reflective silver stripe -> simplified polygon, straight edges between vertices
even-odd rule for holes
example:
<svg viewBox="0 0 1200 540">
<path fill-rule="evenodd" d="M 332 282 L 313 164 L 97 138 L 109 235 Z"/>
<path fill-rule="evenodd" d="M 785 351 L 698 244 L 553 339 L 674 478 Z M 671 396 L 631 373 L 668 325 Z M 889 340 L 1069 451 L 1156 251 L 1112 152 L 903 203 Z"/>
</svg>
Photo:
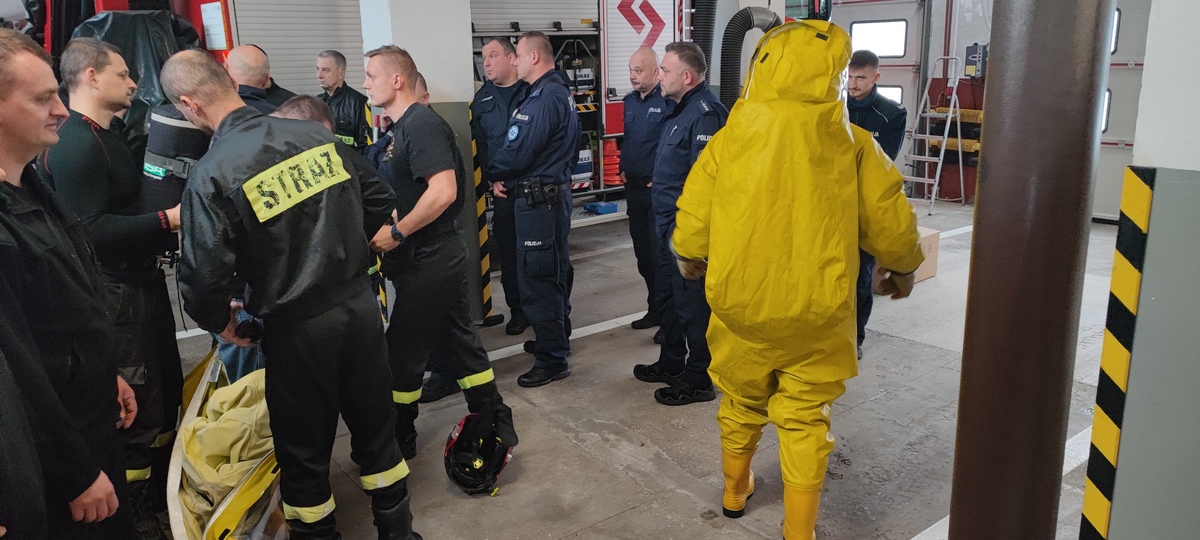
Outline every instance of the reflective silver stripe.
<svg viewBox="0 0 1200 540">
<path fill-rule="evenodd" d="M 158 122 L 163 124 L 186 129 L 200 130 L 201 129 L 188 121 L 171 118 L 154 113 L 152 113 L 150 117 L 151 121 Z"/>
</svg>

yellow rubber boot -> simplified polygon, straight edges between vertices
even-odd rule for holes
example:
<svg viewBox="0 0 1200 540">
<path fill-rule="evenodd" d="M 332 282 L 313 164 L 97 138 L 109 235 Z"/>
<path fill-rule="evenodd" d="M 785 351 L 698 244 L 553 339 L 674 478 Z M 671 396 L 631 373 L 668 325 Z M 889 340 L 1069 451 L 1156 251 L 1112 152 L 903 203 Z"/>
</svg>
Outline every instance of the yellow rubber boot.
<svg viewBox="0 0 1200 540">
<path fill-rule="evenodd" d="M 796 488 L 785 484 L 783 497 L 785 516 L 783 527 L 783 536 L 785 540 L 815 540 L 815 525 L 819 509 L 820 495 L 820 489 L 812 489 Z"/>
<path fill-rule="evenodd" d="M 736 454 L 722 449 L 722 464 L 724 479 L 723 514 L 730 518 L 739 518 L 744 515 L 746 502 L 752 495 L 754 490 L 754 477 L 750 467 L 753 454 Z"/>
</svg>

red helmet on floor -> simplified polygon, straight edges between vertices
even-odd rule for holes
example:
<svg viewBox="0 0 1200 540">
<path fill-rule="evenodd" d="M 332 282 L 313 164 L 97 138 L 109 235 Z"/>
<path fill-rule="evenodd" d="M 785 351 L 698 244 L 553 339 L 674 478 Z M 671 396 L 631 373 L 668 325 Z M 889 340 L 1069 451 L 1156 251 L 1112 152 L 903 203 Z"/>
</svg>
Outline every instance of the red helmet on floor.
<svg viewBox="0 0 1200 540">
<path fill-rule="evenodd" d="M 444 455 L 444 461 L 447 474 L 453 483 L 469 494 L 489 493 L 493 495 L 499 489 L 495 487 L 498 476 L 512 458 L 512 447 L 504 445 L 495 426 L 494 415 L 490 414 L 481 415 L 473 413 L 467 415 L 457 424 L 448 437 Z"/>
</svg>

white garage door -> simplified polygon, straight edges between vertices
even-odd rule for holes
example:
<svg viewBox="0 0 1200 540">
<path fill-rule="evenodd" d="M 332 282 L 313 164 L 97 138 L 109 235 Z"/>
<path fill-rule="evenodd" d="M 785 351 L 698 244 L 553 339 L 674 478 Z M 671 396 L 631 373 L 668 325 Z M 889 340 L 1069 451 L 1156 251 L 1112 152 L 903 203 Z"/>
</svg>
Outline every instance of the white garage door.
<svg viewBox="0 0 1200 540">
<path fill-rule="evenodd" d="M 235 39 L 238 44 L 255 44 L 265 50 L 270 58 L 272 75 L 279 85 L 296 93 L 316 95 L 322 93 L 315 76 L 315 61 L 317 53 L 329 49 L 338 50 L 347 57 L 347 85 L 360 91 L 364 76 L 362 22 L 358 0 L 293 0 L 286 2 L 275 0 L 232 0 L 232 16 Z"/>
</svg>

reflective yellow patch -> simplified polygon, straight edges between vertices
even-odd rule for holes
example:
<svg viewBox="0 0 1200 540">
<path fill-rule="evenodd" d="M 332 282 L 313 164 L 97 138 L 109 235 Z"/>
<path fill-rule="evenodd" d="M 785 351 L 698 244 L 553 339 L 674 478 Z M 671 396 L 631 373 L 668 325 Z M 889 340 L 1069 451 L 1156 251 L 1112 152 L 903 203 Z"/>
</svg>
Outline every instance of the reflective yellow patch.
<svg viewBox="0 0 1200 540">
<path fill-rule="evenodd" d="M 399 464 L 385 472 L 371 475 L 365 475 L 360 477 L 360 482 L 364 490 L 368 491 L 382 488 L 390 486 L 407 477 L 410 471 L 405 461 L 401 460 Z"/>
<path fill-rule="evenodd" d="M 151 477 L 151 468 L 147 467 L 146 469 L 126 470 L 126 477 L 127 483 L 129 483 L 147 480 Z"/>
<path fill-rule="evenodd" d="M 243 184 L 243 188 L 256 215 L 260 222 L 265 222 L 281 214 L 294 206 L 318 193 L 350 178 L 333 142 L 309 150 L 292 157 L 262 172 Z"/>
<path fill-rule="evenodd" d="M 479 386 L 494 381 L 494 371 L 490 367 L 489 369 L 481 373 L 476 374 L 457 380 L 457 384 L 464 390 Z"/>
<path fill-rule="evenodd" d="M 393 402 L 399 404 L 410 404 L 415 403 L 421 398 L 421 389 L 411 392 L 392 391 L 393 398 Z"/>
<path fill-rule="evenodd" d="M 340 135 L 335 136 L 347 145 L 352 146 L 355 144 L 355 140 L 353 137 Z"/>
<path fill-rule="evenodd" d="M 286 520 L 298 520 L 307 523 L 315 523 L 332 514 L 336 507 L 332 494 L 326 503 L 322 505 L 310 507 L 295 507 L 288 504 L 286 502 L 282 504 L 284 515 Z"/>
</svg>

